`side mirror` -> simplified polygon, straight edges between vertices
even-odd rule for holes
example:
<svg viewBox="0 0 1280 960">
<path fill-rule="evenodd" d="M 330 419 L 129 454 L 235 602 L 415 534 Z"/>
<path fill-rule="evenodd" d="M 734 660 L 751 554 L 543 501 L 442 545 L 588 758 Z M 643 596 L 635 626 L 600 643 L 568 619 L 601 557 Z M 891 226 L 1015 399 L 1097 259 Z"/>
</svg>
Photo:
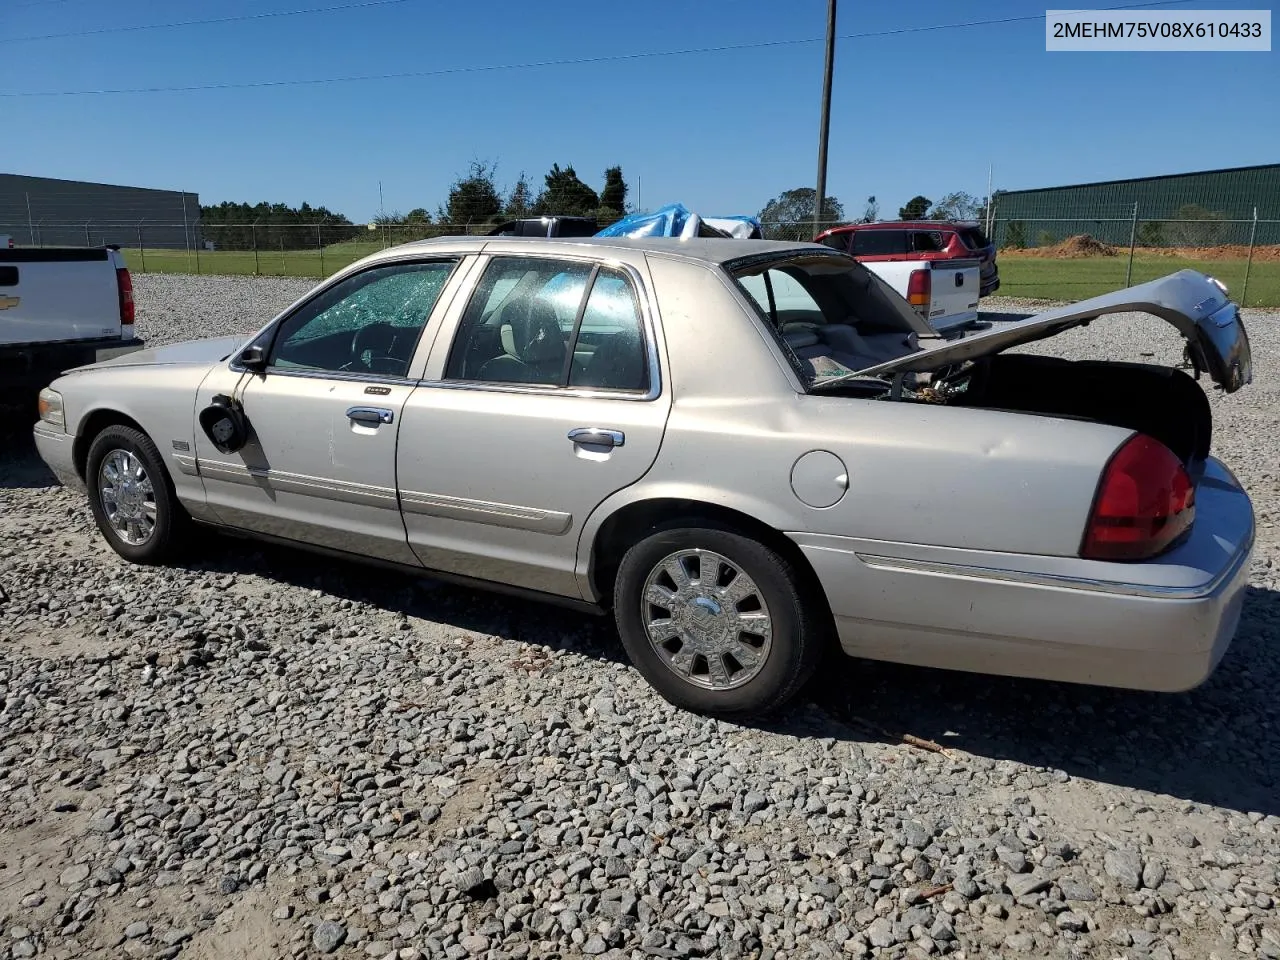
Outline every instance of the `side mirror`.
<svg viewBox="0 0 1280 960">
<path fill-rule="evenodd" d="M 250 371 L 261 372 L 265 370 L 267 362 L 266 353 L 260 345 L 255 344 L 249 346 L 242 351 L 239 357 L 240 364 Z"/>
</svg>

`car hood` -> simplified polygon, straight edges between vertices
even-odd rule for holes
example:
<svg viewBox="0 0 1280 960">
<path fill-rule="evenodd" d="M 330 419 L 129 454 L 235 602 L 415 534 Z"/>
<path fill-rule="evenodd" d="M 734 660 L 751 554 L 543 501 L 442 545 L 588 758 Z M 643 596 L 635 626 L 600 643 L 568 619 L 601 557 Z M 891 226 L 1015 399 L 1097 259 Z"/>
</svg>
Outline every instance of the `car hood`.
<svg viewBox="0 0 1280 960">
<path fill-rule="evenodd" d="M 249 334 L 187 341 L 132 352 L 76 369 L 81 370 L 95 370 L 110 367 L 127 367 L 151 365 L 207 365 L 224 359 L 241 346 L 249 338 Z"/>
<path fill-rule="evenodd" d="M 1216 280 L 1193 270 L 1182 270 L 1162 278 L 1008 322 L 995 323 L 990 330 L 966 331 L 958 339 L 922 340 L 919 349 L 892 360 L 856 371 L 851 377 L 876 377 L 905 372 L 925 372 L 994 354 L 1012 347 L 1053 336 L 1066 330 L 1085 325 L 1105 315 L 1129 312 L 1145 312 L 1166 320 L 1180 332 L 1188 343 L 1188 353 L 1197 370 L 1208 374 L 1224 392 L 1233 392 L 1253 380 L 1249 341 L 1237 307 Z"/>
</svg>

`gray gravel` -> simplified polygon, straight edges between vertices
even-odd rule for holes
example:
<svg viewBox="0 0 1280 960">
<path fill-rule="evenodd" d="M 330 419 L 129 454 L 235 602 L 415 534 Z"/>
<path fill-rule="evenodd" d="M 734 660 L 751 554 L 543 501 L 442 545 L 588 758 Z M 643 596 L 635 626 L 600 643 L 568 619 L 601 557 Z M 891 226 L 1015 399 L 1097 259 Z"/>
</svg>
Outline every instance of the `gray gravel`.
<svg viewBox="0 0 1280 960">
<path fill-rule="evenodd" d="M 0 958 L 13 957 L 679 957 L 863 957 L 1280 958 L 1280 715 L 1278 486 L 1280 314 L 1247 311 L 1257 363 L 1255 383 L 1231 398 L 1214 397 L 1216 445 L 1251 491 L 1259 514 L 1259 546 L 1240 634 L 1217 674 L 1198 691 L 1172 697 L 835 660 L 783 719 L 756 727 L 707 720 L 671 709 L 624 662 L 607 621 L 215 537 L 199 564 L 159 571 L 125 565 L 99 540 L 82 499 L 54 486 L 19 435 L 0 459 Z M 253 329 L 310 287 L 309 281 L 137 276 L 141 333 L 154 343 Z M 1158 322 L 1124 316 L 1057 339 L 1053 348 L 1070 355 L 1179 356 L 1178 340 Z M 905 745 L 901 733 L 942 743 L 944 754 Z"/>
</svg>

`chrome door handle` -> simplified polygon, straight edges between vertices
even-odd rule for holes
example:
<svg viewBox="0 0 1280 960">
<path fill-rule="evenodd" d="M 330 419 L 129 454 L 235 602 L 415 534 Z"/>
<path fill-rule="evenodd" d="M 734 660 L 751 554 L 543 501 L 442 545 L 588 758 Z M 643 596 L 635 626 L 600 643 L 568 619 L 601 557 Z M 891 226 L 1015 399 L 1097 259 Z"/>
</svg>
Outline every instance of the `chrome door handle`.
<svg viewBox="0 0 1280 960">
<path fill-rule="evenodd" d="M 394 418 L 393 411 L 385 408 L 365 407 L 352 407 L 347 409 L 346 414 L 349 419 L 359 423 L 374 425 L 392 423 Z"/>
<path fill-rule="evenodd" d="M 624 445 L 625 435 L 621 431 L 603 428 L 589 428 L 583 427 L 571 430 L 568 434 L 568 439 L 577 444 L 589 444 L 619 447 Z"/>
</svg>

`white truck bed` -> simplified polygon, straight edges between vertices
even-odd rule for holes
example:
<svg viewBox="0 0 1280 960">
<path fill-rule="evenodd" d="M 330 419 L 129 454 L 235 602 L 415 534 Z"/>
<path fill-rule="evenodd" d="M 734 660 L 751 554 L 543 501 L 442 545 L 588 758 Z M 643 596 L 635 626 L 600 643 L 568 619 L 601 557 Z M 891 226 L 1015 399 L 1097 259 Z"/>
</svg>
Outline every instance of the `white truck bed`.
<svg viewBox="0 0 1280 960">
<path fill-rule="evenodd" d="M 928 274 L 929 298 L 926 310 L 924 304 L 913 304 L 923 317 L 940 333 L 947 333 L 961 329 L 977 321 L 980 284 L 980 265 L 978 259 L 937 261 L 917 260 L 890 261 L 874 260 L 859 260 L 862 265 L 885 280 L 903 297 L 909 299 L 910 278 L 913 273 L 924 271 Z"/>
<path fill-rule="evenodd" d="M 123 256 L 113 248 L 66 248 L 0 247 L 0 395 L 7 400 L 25 401 L 56 376 L 70 368 L 141 348 L 144 344 L 134 336 L 132 286 Z"/>
</svg>

